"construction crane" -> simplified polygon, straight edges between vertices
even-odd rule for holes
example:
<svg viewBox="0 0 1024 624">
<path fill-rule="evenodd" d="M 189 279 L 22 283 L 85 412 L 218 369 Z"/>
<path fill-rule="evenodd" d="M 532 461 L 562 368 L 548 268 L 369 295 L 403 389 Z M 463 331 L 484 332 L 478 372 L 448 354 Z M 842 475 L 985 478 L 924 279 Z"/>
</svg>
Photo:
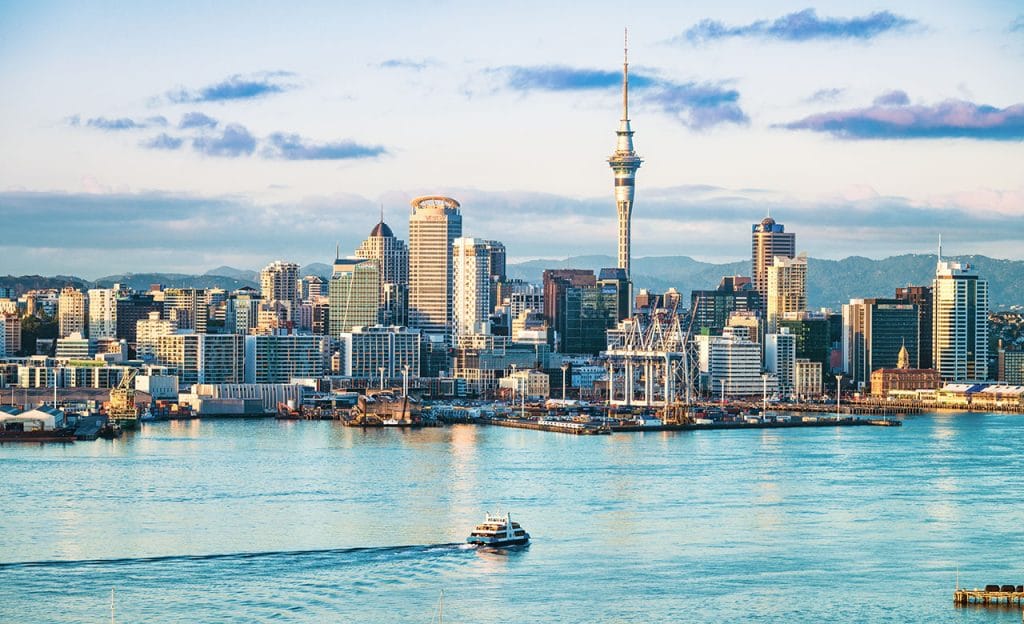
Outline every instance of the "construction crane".
<svg viewBox="0 0 1024 624">
<path fill-rule="evenodd" d="M 134 429 L 138 427 L 138 412 L 135 402 L 135 378 L 138 372 L 133 368 L 129 368 L 122 377 L 120 383 L 110 391 L 110 404 L 107 413 L 108 419 L 111 423 L 115 423 L 123 429 Z"/>
</svg>

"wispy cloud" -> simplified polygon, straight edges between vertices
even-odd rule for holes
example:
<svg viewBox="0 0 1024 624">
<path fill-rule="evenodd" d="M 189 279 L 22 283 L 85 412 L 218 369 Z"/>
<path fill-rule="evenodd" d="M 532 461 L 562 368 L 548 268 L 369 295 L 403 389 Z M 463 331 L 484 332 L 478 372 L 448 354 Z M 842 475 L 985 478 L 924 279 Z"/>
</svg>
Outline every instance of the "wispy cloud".
<svg viewBox="0 0 1024 624">
<path fill-rule="evenodd" d="M 885 33 L 902 31 L 916 25 L 918 21 L 886 11 L 875 12 L 864 16 L 847 18 L 819 17 L 813 7 L 797 12 L 787 14 L 773 20 L 761 20 L 743 25 L 729 25 L 717 20 L 705 19 L 674 38 L 673 41 L 698 44 L 721 39 L 749 37 L 789 41 L 834 40 L 850 39 L 869 40 Z"/>
<path fill-rule="evenodd" d="M 218 134 L 197 137 L 192 140 L 192 146 L 196 151 L 208 156 L 235 157 L 251 155 L 256 149 L 257 140 L 245 127 L 239 124 L 229 124 Z"/>
<path fill-rule="evenodd" d="M 830 103 L 839 100 L 844 94 L 846 90 L 842 88 L 827 88 L 818 90 L 808 97 L 805 101 L 813 103 Z"/>
<path fill-rule="evenodd" d="M 431 59 L 425 59 L 417 60 L 405 58 L 394 58 L 382 61 L 375 66 L 381 69 L 402 69 L 416 71 L 421 71 L 429 67 L 435 66 L 437 62 Z"/>
<path fill-rule="evenodd" d="M 140 144 L 143 148 L 158 150 L 177 150 L 182 146 L 184 139 L 180 137 L 176 137 L 162 133 L 154 137 L 141 141 Z"/>
<path fill-rule="evenodd" d="M 725 123 L 746 124 L 749 120 L 739 104 L 739 91 L 716 83 L 676 82 L 643 72 L 632 72 L 629 77 L 631 92 L 636 94 L 634 100 L 642 106 L 652 106 L 672 116 L 688 127 L 702 129 Z M 502 77 L 505 88 L 523 92 L 540 91 L 561 92 L 606 90 L 621 87 L 623 77 L 619 72 L 554 65 L 542 66 L 511 66 L 489 69 L 488 72 Z"/>
<path fill-rule="evenodd" d="M 1010 24 L 1009 29 L 1010 32 L 1024 32 L 1024 15 L 1020 15 Z"/>
<path fill-rule="evenodd" d="M 1024 103 L 1001 108 L 959 100 L 948 100 L 932 105 L 909 105 L 909 98 L 901 90 L 879 96 L 870 107 L 815 114 L 783 125 L 784 128 L 828 133 L 841 139 L 913 139 L 958 138 L 1004 141 L 1024 140 Z"/>
<path fill-rule="evenodd" d="M 365 145 L 349 140 L 335 142 L 317 143 L 304 138 L 296 134 L 275 133 L 266 138 L 261 154 L 264 158 L 291 160 L 339 160 L 375 158 L 388 152 L 383 146 Z"/>
<path fill-rule="evenodd" d="M 166 92 L 166 98 L 173 103 L 198 103 L 253 99 L 284 92 L 295 88 L 295 85 L 283 80 L 295 76 L 293 72 L 275 71 L 245 75 L 241 74 L 233 75 L 219 82 L 196 89 L 179 89 Z"/>
<path fill-rule="evenodd" d="M 97 117 L 86 120 L 84 125 L 91 128 L 107 131 L 116 131 L 142 129 L 153 127 L 163 127 L 167 126 L 168 122 L 166 118 L 162 116 L 155 116 L 144 119 L 134 119 L 126 117 L 118 118 Z M 73 126 L 77 126 L 81 125 L 80 115 L 75 115 L 67 118 L 67 123 Z"/>
<path fill-rule="evenodd" d="M 907 106 L 910 102 L 909 97 L 903 90 L 895 90 L 886 92 L 878 96 L 872 101 L 875 106 Z"/>
<path fill-rule="evenodd" d="M 215 128 L 218 124 L 217 120 L 200 112 L 190 112 L 183 115 L 177 128 L 181 129 L 208 128 Z"/>
</svg>

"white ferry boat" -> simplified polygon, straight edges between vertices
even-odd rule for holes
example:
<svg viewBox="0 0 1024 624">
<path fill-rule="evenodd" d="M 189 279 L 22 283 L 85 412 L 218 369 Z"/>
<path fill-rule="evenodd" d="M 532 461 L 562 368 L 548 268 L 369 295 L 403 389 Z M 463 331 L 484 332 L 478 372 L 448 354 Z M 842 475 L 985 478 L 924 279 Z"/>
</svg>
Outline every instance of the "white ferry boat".
<svg viewBox="0 0 1024 624">
<path fill-rule="evenodd" d="M 531 536 L 517 523 L 512 521 L 510 513 L 503 515 L 496 515 L 487 513 L 484 522 L 476 526 L 466 541 L 471 544 L 498 547 L 527 544 Z"/>
</svg>

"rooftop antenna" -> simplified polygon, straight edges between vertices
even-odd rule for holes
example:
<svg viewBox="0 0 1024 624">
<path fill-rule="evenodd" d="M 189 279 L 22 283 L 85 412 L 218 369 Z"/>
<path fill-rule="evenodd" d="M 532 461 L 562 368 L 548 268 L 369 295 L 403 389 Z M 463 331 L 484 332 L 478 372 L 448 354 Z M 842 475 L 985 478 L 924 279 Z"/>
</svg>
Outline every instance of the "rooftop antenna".
<svg viewBox="0 0 1024 624">
<path fill-rule="evenodd" d="M 384 209 L 383 202 L 381 202 L 380 205 L 380 223 L 384 223 Z"/>
<path fill-rule="evenodd" d="M 336 259 L 339 259 L 340 257 L 340 242 L 336 243 Z"/>
<path fill-rule="evenodd" d="M 942 260 L 942 237 L 941 232 L 938 237 L 938 241 L 937 260 L 940 264 Z"/>
<path fill-rule="evenodd" d="M 624 54 L 623 77 L 623 120 L 628 120 L 628 26 L 624 30 Z"/>
</svg>

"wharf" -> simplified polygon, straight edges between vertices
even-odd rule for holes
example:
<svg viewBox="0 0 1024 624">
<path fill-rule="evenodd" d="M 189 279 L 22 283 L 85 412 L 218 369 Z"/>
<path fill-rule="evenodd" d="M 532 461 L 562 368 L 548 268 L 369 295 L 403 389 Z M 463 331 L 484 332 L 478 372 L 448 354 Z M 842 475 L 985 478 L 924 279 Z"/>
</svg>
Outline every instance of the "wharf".
<svg viewBox="0 0 1024 624">
<path fill-rule="evenodd" d="M 878 426 L 901 426 L 902 422 L 898 420 L 878 419 L 866 419 L 845 417 L 840 419 L 832 418 L 820 418 L 812 421 L 796 420 L 787 421 L 729 422 L 699 423 L 667 424 L 652 426 L 628 425 L 611 425 L 612 432 L 671 431 L 718 430 L 767 429 L 821 427 Z"/>
<path fill-rule="evenodd" d="M 78 440 L 88 441 L 98 439 L 99 432 L 105 423 L 105 419 L 100 416 L 89 416 L 78 419 L 75 429 L 75 438 Z"/>
<path fill-rule="evenodd" d="M 1001 605 L 1012 606 L 1024 606 L 1024 586 L 1007 586 L 1000 587 L 1000 590 L 958 589 L 954 591 L 953 599 L 956 606 L 978 605 L 983 606 L 997 606 Z M 1008 589 L 1012 587 L 1013 591 L 1002 591 L 1002 589 Z"/>
<path fill-rule="evenodd" d="M 592 425 L 567 421 L 557 423 L 495 418 L 479 418 L 475 422 L 482 424 L 514 428 L 527 429 L 579 435 L 598 435 L 611 433 L 611 429 Z"/>
</svg>

